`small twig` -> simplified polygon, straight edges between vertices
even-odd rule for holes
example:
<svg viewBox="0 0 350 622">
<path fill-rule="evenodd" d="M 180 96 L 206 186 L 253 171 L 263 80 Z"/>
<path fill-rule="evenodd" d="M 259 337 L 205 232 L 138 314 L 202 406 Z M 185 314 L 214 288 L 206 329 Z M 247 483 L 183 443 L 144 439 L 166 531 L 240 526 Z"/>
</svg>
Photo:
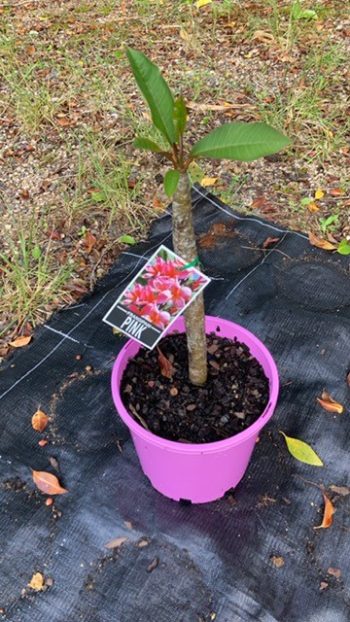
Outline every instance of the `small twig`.
<svg viewBox="0 0 350 622">
<path fill-rule="evenodd" d="M 145 421 L 142 417 L 136 410 L 133 406 L 132 404 L 128 404 L 128 408 L 141 424 L 146 430 L 149 430 L 149 428 Z"/>
<path fill-rule="evenodd" d="M 256 250 L 268 253 L 273 252 L 271 251 L 278 252 L 289 259 L 293 259 L 285 253 L 280 250 L 276 248 L 267 248 L 265 249 L 261 247 L 243 246 L 240 247 L 245 249 L 252 250 Z"/>
<path fill-rule="evenodd" d="M 312 481 L 308 480 L 304 478 L 300 475 L 295 473 L 296 474 L 293 474 L 294 477 L 298 477 L 300 479 L 304 482 L 308 484 L 318 488 L 319 489 L 323 492 L 325 491 L 326 487 L 322 484 L 318 484 Z"/>
</svg>

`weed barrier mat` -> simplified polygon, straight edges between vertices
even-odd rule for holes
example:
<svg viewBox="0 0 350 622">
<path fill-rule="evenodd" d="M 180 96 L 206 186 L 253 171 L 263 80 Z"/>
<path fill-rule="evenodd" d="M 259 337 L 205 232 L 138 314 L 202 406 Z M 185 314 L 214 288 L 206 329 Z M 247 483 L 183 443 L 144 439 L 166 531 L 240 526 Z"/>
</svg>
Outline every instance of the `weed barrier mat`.
<svg viewBox="0 0 350 622">
<path fill-rule="evenodd" d="M 1 522 L 0 619 L 16 622 L 151 622 L 237 622 L 345 622 L 349 619 L 350 589 L 350 496 L 334 495 L 328 487 L 349 485 L 350 414 L 336 415 L 323 411 L 315 401 L 324 389 L 349 408 L 350 390 L 345 381 L 350 365 L 350 309 L 349 260 L 311 247 L 305 235 L 285 230 L 253 217 L 242 217 L 199 187 L 193 189 L 194 212 L 203 269 L 214 280 L 205 292 L 207 313 L 239 322 L 263 340 L 278 362 L 282 387 L 277 412 L 261 434 L 247 474 L 235 492 L 214 503 L 198 506 L 178 504 L 154 491 L 141 471 L 127 430 L 115 414 L 110 392 L 110 375 L 115 356 L 125 341 L 100 320 L 127 283 L 160 243 L 171 245 L 170 215 L 166 213 L 154 224 L 149 240 L 124 252 L 90 298 L 56 315 L 35 333 L 32 344 L 9 357 L 0 373 L 1 447 Z M 55 472 L 70 493 L 57 497 L 52 507 L 46 507 L 43 496 L 34 487 L 30 469 Z M 279 429 L 312 445 L 324 462 L 322 469 L 306 465 L 290 457 Z M 44 436 L 50 442 L 44 447 L 37 446 L 40 435 L 31 428 L 31 417 L 39 406 L 52 417 Z M 336 508 L 333 525 L 327 529 L 313 529 L 323 521 L 323 491 L 315 484 L 324 485 Z M 26 586 L 35 572 L 41 572 L 52 583 L 46 591 L 34 592 Z M 119 548 L 108 550 L 104 544 L 118 537 L 128 538 Z M 280 238 L 263 250 L 267 237 Z M 330 567 L 341 570 L 338 577 L 328 573 Z"/>
</svg>

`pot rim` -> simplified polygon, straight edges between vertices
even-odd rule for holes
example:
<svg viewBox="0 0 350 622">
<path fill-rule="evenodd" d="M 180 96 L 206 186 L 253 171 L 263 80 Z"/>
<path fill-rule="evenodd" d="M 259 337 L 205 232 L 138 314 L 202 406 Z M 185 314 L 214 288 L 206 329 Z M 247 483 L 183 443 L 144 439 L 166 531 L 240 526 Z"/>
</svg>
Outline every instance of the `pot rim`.
<svg viewBox="0 0 350 622">
<path fill-rule="evenodd" d="M 144 441 L 170 451 L 186 454 L 197 454 L 217 452 L 240 445 L 257 435 L 273 415 L 279 394 L 279 378 L 276 364 L 268 349 L 260 339 L 247 329 L 236 323 L 228 320 L 206 315 L 206 332 L 216 331 L 213 325 L 232 328 L 238 339 L 246 343 L 250 347 L 253 343 L 260 353 L 254 357 L 259 361 L 259 354 L 266 359 L 265 368 L 269 368 L 271 379 L 269 385 L 269 402 L 258 419 L 246 429 L 229 438 L 208 443 L 183 443 L 162 438 L 142 427 L 129 413 L 122 400 L 120 393 L 120 382 L 128 360 L 135 357 L 141 346 L 131 356 L 127 353 L 131 347 L 135 347 L 135 340 L 129 339 L 119 352 L 113 366 L 111 380 L 112 393 L 115 406 L 119 415 L 129 429 L 131 433 L 136 435 Z M 175 331 L 184 332 L 184 317 L 179 317 L 169 328 L 166 334 L 170 334 Z"/>
</svg>

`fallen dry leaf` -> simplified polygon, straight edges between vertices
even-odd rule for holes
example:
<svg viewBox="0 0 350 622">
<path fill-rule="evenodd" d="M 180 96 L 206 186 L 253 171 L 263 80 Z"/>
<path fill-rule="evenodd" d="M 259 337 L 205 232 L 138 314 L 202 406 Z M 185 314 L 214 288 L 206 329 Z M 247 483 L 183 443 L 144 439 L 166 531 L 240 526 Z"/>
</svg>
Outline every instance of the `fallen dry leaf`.
<svg viewBox="0 0 350 622">
<path fill-rule="evenodd" d="M 169 360 L 162 352 L 159 347 L 157 347 L 158 355 L 158 360 L 160 367 L 160 371 L 163 376 L 170 379 L 172 378 L 175 372 L 175 369 L 172 364 Z"/>
<path fill-rule="evenodd" d="M 322 522 L 319 526 L 315 526 L 314 529 L 327 528 L 328 528 L 332 525 L 333 521 L 333 514 L 335 513 L 335 509 L 332 503 L 328 497 L 324 494 L 323 494 L 325 506 L 324 507 L 324 513 Z"/>
<path fill-rule="evenodd" d="M 123 543 L 127 541 L 128 538 L 126 537 L 119 537 L 110 541 L 106 544 L 105 545 L 106 548 L 111 549 L 115 549 L 120 547 Z"/>
<path fill-rule="evenodd" d="M 38 445 L 41 447 L 43 447 L 47 445 L 48 444 L 48 440 L 46 439 L 42 439 L 38 441 Z"/>
<path fill-rule="evenodd" d="M 328 574 L 337 578 L 338 579 L 339 579 L 341 575 L 341 571 L 339 568 L 329 567 L 327 571 L 327 575 Z"/>
<path fill-rule="evenodd" d="M 328 412 L 334 413 L 341 414 L 344 412 L 344 407 L 333 399 L 328 392 L 324 391 L 323 392 L 320 399 L 317 396 L 317 400 L 321 407 Z"/>
<path fill-rule="evenodd" d="M 97 241 L 96 237 L 89 231 L 87 231 L 84 238 L 84 243 L 87 253 L 90 254 L 95 245 Z"/>
<path fill-rule="evenodd" d="M 51 506 L 53 504 L 53 500 L 52 497 L 48 497 L 45 501 L 45 505 L 47 506 Z"/>
<path fill-rule="evenodd" d="M 51 495 L 55 495 L 68 493 L 68 490 L 64 489 L 60 484 L 57 477 L 50 473 L 42 471 L 37 471 L 33 470 L 32 473 L 33 480 L 38 489 L 45 494 Z"/>
<path fill-rule="evenodd" d="M 321 591 L 325 590 L 328 586 L 328 583 L 324 581 L 321 581 L 320 584 L 320 591 Z"/>
<path fill-rule="evenodd" d="M 72 122 L 68 117 L 62 116 L 63 117 L 56 118 L 56 123 L 61 127 L 69 127 L 72 123 Z"/>
<path fill-rule="evenodd" d="M 29 583 L 28 582 L 28 587 L 29 587 L 35 591 L 40 591 L 44 590 L 45 584 L 45 579 L 43 575 L 39 572 L 35 573 L 34 573 Z"/>
<path fill-rule="evenodd" d="M 319 200 L 323 198 L 325 194 L 323 190 L 319 188 L 315 191 L 315 195 L 314 195 L 316 200 Z"/>
<path fill-rule="evenodd" d="M 349 387 L 350 387 L 350 371 L 347 375 L 346 380 Z"/>
<path fill-rule="evenodd" d="M 318 212 L 320 208 L 319 207 L 315 202 L 311 202 L 307 204 L 307 208 L 309 212 L 313 213 Z"/>
<path fill-rule="evenodd" d="M 273 564 L 276 568 L 280 568 L 284 566 L 285 562 L 283 557 L 282 556 L 278 556 L 272 555 L 270 558 Z"/>
<path fill-rule="evenodd" d="M 334 197 L 336 197 L 344 195 L 344 190 L 341 188 L 333 188 L 329 190 L 329 194 Z"/>
<path fill-rule="evenodd" d="M 319 238 L 316 236 L 311 232 L 310 231 L 308 235 L 310 244 L 318 248 L 325 250 L 336 250 L 337 246 L 333 244 L 326 240 Z"/>
<path fill-rule="evenodd" d="M 32 336 L 21 336 L 10 342 L 9 345 L 15 348 L 19 348 L 23 347 L 27 345 L 31 342 L 32 338 Z"/>
<path fill-rule="evenodd" d="M 42 411 L 41 410 L 37 410 L 32 417 L 31 423 L 34 430 L 39 432 L 43 432 L 46 428 L 49 420 L 48 416 Z"/>
<path fill-rule="evenodd" d="M 159 558 L 155 557 L 149 565 L 148 564 L 147 571 L 148 573 L 152 572 L 159 564 Z"/>
<path fill-rule="evenodd" d="M 350 488 L 343 486 L 332 485 L 328 487 L 333 492 L 342 496 L 346 496 L 350 494 Z"/>
<path fill-rule="evenodd" d="M 274 37 L 272 33 L 261 30 L 256 30 L 253 35 L 252 40 L 258 41 L 258 42 L 270 44 L 275 41 Z"/>
<path fill-rule="evenodd" d="M 150 540 L 146 538 L 143 538 L 137 542 L 137 544 L 138 548 L 142 548 L 146 547 L 150 544 Z"/>
<path fill-rule="evenodd" d="M 270 237 L 266 238 L 262 246 L 263 249 L 269 248 L 271 246 L 275 244 L 280 241 L 280 238 L 276 237 Z"/>
<path fill-rule="evenodd" d="M 218 179 L 218 177 L 203 177 L 200 182 L 203 187 L 207 187 L 214 186 L 216 183 Z"/>
</svg>

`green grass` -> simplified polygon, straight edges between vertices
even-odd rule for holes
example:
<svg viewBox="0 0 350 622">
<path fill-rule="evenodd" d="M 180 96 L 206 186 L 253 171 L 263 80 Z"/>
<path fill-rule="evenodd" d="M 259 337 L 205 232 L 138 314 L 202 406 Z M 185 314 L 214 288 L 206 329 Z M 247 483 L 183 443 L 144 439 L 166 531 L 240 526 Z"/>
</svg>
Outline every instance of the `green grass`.
<svg viewBox="0 0 350 622">
<path fill-rule="evenodd" d="M 39 316 L 44 319 L 48 314 L 47 310 L 53 302 L 58 304 L 65 287 L 72 275 L 74 266 L 70 261 L 65 265 L 59 268 L 52 256 L 52 243 L 47 238 L 43 239 L 42 230 L 47 226 L 33 217 L 28 221 L 16 224 L 18 231 L 18 238 L 16 243 L 10 240 L 7 252 L 0 252 L 0 293 L 2 313 L 6 321 L 0 335 L 4 334 L 13 326 L 21 327 L 28 321 L 35 324 Z"/>
</svg>

